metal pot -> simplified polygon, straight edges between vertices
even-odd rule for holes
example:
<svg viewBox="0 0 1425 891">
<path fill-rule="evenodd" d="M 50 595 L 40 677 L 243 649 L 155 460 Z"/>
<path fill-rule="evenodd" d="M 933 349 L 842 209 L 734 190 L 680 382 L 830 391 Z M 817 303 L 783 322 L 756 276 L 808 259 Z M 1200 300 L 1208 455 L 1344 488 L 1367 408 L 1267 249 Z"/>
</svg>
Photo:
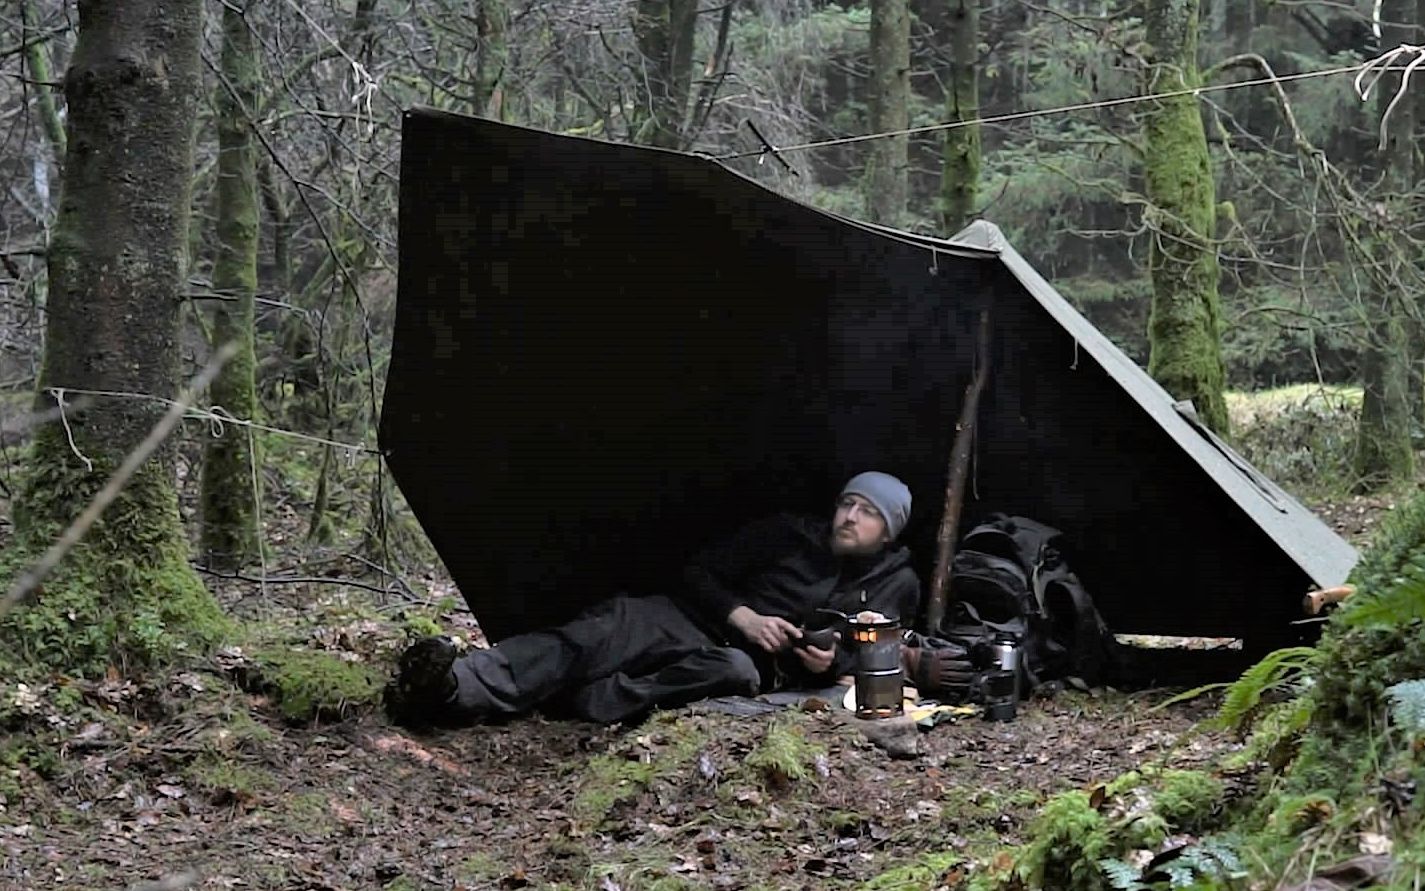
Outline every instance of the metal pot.
<svg viewBox="0 0 1425 891">
<path fill-rule="evenodd" d="M 904 682 L 901 659 L 901 627 L 898 618 L 866 623 L 849 618 L 847 622 L 849 640 L 854 649 L 855 665 L 853 672 L 856 696 L 856 715 L 862 718 L 886 718 L 901 714 L 903 710 L 903 688 Z"/>
</svg>

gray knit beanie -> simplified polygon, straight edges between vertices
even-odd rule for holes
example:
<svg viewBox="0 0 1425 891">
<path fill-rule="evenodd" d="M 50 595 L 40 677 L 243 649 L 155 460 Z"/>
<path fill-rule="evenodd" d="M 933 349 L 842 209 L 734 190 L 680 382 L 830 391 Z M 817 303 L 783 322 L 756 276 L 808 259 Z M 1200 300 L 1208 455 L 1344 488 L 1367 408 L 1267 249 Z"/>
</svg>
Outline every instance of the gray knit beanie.
<svg viewBox="0 0 1425 891">
<path fill-rule="evenodd" d="M 890 538 L 895 539 L 905 527 L 910 515 L 912 499 L 908 487 L 896 477 L 882 472 L 868 471 L 859 474 L 850 479 L 843 488 L 841 495 L 855 494 L 866 498 L 881 514 L 885 520 Z"/>
</svg>

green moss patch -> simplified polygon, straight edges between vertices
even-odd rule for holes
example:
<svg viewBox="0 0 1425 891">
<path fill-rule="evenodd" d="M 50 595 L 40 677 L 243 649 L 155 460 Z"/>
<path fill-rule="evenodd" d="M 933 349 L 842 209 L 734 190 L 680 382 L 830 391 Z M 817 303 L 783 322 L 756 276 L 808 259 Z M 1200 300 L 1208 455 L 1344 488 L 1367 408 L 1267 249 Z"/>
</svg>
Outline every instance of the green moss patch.
<svg viewBox="0 0 1425 891">
<path fill-rule="evenodd" d="M 252 653 L 259 668 L 258 684 L 270 693 L 284 716 L 293 721 L 341 720 L 379 701 L 385 677 L 366 664 L 347 660 L 326 652 L 298 649 L 265 648 Z"/>
<path fill-rule="evenodd" d="M 745 759 L 744 764 L 756 773 L 765 786 L 776 789 L 784 788 L 793 782 L 808 778 L 813 772 L 816 758 L 825 754 L 825 748 L 808 740 L 804 728 L 796 716 L 784 716 L 772 721 L 760 742 Z"/>
<path fill-rule="evenodd" d="M 705 741 L 693 722 L 686 719 L 664 719 L 660 715 L 652 732 L 636 736 L 609 753 L 593 756 L 586 765 L 578 794 L 571 805 L 571 812 L 582 824 L 598 826 L 607 821 L 621 803 L 631 800 L 648 788 L 655 780 L 674 776 L 688 767 Z"/>
<path fill-rule="evenodd" d="M 946 852 L 932 852 L 922 856 L 912 863 L 888 870 L 861 885 L 862 891 L 919 891 L 940 886 L 946 874 L 962 861 L 957 854 Z"/>
<path fill-rule="evenodd" d="M 82 540 L 21 606 L 0 620 L 0 650 L 8 650 L 14 659 L 74 675 L 99 677 L 109 665 L 159 664 L 187 654 L 204 652 L 225 639 L 234 628 L 188 563 L 188 548 L 171 482 L 158 467 L 140 469 Z M 25 481 L 25 497 L 16 500 L 17 539 L 0 560 L 0 582 L 6 586 L 33 565 L 63 528 L 54 518 L 77 516 L 113 470 L 97 462 L 91 472 L 70 455 L 63 461 L 42 462 L 34 458 Z M 46 428 L 36 435 L 36 454 L 55 452 L 58 446 L 40 447 L 46 437 L 62 434 Z"/>
</svg>

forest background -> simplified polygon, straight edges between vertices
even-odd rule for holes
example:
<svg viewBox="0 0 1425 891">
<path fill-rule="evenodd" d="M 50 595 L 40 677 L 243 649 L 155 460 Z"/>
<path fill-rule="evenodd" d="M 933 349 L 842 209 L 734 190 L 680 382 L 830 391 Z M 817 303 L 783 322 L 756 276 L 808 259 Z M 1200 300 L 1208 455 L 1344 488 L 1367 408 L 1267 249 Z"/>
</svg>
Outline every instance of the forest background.
<svg viewBox="0 0 1425 891">
<path fill-rule="evenodd" d="M 1229 0 L 840 2 L 729 0 L 214 2 L 21 0 L 0 16 L 0 487 L 4 500 L 0 670 L 6 801 L 21 800 L 17 779 L 64 777 L 65 744 L 129 677 L 142 682 L 219 646 L 218 665 L 273 698 L 292 720 L 339 719 L 374 701 L 396 639 L 454 624 L 479 637 L 381 463 L 373 442 L 394 310 L 400 111 L 419 104 L 577 135 L 703 152 L 782 193 L 835 213 L 947 237 L 975 218 L 988 219 L 1102 330 L 1274 478 L 1337 520 L 1342 503 L 1390 510 L 1413 489 L 1425 407 L 1424 90 L 1408 79 L 1425 50 L 1425 4 Z M 1365 572 L 1388 606 L 1368 620 L 1389 626 L 1350 657 L 1406 639 L 1408 654 L 1349 707 L 1277 712 L 1279 737 L 1259 749 L 1288 764 L 1278 742 L 1330 735 L 1384 712 L 1387 684 L 1415 677 L 1425 585 L 1389 600 L 1425 533 L 1419 509 L 1390 527 Z M 1256 674 L 1256 686 L 1299 704 L 1317 660 L 1344 656 L 1284 655 Z M 95 497 L 107 512 L 42 582 L 34 569 Z M 1361 828 L 1343 793 L 1330 809 L 1306 810 L 1317 826 Z M 1058 868 L 1033 847 L 1013 868 L 1022 878 Z M 1118 854 L 1137 840 L 1093 837 Z M 116 495 L 104 484 L 132 472 Z"/>
</svg>

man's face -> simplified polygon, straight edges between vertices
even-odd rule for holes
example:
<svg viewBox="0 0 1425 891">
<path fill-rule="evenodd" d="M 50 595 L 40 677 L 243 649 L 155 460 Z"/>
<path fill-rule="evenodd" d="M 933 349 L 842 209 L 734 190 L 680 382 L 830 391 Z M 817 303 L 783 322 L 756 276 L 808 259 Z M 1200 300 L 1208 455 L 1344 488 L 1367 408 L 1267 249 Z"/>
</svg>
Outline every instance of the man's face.
<svg viewBox="0 0 1425 891">
<path fill-rule="evenodd" d="M 845 556 L 862 556 L 876 553 L 890 540 L 885 519 L 877 508 L 861 495 L 847 493 L 838 499 L 832 525 L 830 548 L 834 554 Z"/>
</svg>

